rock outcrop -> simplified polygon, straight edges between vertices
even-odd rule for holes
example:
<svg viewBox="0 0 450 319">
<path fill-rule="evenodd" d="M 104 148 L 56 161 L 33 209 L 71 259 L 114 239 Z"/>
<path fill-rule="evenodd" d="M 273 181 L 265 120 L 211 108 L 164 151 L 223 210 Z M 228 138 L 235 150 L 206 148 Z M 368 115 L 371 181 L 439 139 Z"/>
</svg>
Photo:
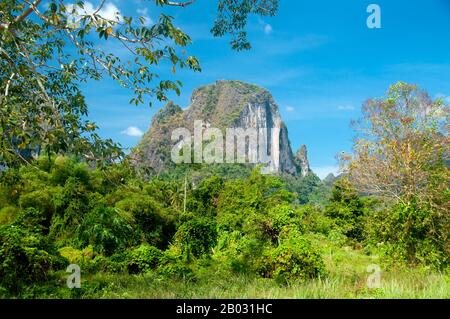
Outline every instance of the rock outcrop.
<svg viewBox="0 0 450 319">
<path fill-rule="evenodd" d="M 300 173 L 302 177 L 304 177 L 310 173 L 311 171 L 307 154 L 307 149 L 306 145 L 302 145 L 296 153 L 295 156 L 295 160 L 297 165 L 300 169 Z"/>
<path fill-rule="evenodd" d="M 267 147 L 266 159 L 263 163 L 265 171 L 271 173 L 285 173 L 296 176 L 300 175 L 304 176 L 310 171 L 305 148 L 301 148 L 301 159 L 294 157 L 289 141 L 287 129 L 281 118 L 278 107 L 270 93 L 266 90 L 257 86 L 237 81 L 217 81 L 216 83 L 196 89 L 192 95 L 190 105 L 184 110 L 170 102 L 155 115 L 149 129 L 132 154 L 133 159 L 141 166 L 151 169 L 156 173 L 161 173 L 175 164 L 171 161 L 171 151 L 180 141 L 172 140 L 172 132 L 178 128 L 186 128 L 194 136 L 195 123 L 202 122 L 203 129 L 216 128 L 223 132 L 224 140 L 228 128 L 254 129 L 258 132 L 266 132 L 266 135 L 258 135 L 258 142 L 256 147 L 247 140 L 245 146 L 249 157 L 256 156 L 264 151 L 264 147 Z M 224 153 L 224 162 L 226 162 L 226 157 Z"/>
</svg>

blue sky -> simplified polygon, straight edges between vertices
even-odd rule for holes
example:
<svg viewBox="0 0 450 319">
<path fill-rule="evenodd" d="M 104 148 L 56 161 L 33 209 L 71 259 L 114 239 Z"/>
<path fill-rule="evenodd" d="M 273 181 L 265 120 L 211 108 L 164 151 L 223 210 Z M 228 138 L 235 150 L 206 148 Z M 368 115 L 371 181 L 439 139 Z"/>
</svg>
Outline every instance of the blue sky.
<svg viewBox="0 0 450 319">
<path fill-rule="evenodd" d="M 445 97 L 450 103 L 450 0 L 409 1 L 405 0 L 317 0 L 313 1 L 281 0 L 277 16 L 272 18 L 251 18 L 248 27 L 249 35 L 253 48 L 247 52 L 235 52 L 230 49 L 227 38 L 221 39 L 213 38 L 209 32 L 214 18 L 216 0 L 198 0 L 195 4 L 185 9 L 177 8 L 168 10 L 180 27 L 192 37 L 194 42 L 186 51 L 200 58 L 202 73 L 182 72 L 176 75 L 184 84 L 181 96 L 170 96 L 183 107 L 187 106 L 192 89 L 221 79 L 240 80 L 260 85 L 271 91 L 280 108 L 294 151 L 302 144 L 307 144 L 312 168 L 321 177 L 336 170 L 335 154 L 344 151 L 351 151 L 353 133 L 349 125 L 350 120 L 359 117 L 361 105 L 367 98 L 383 96 L 390 84 L 401 81 L 418 84 L 435 97 Z M 90 116 L 100 127 L 102 137 L 109 137 L 127 147 L 133 147 L 139 140 L 139 131 L 146 131 L 153 115 L 164 104 L 155 100 L 152 109 L 144 105 L 137 107 L 128 104 L 131 94 L 110 80 L 89 83 L 83 87 L 90 110 Z M 158 18 L 157 9 L 148 1 L 107 0 L 125 15 L 138 14 L 149 16 L 149 22 Z M 382 29 L 369 29 L 366 25 L 367 14 L 366 9 L 372 2 L 381 6 Z M 127 50 L 113 47 L 116 53 L 126 58 Z"/>
</svg>

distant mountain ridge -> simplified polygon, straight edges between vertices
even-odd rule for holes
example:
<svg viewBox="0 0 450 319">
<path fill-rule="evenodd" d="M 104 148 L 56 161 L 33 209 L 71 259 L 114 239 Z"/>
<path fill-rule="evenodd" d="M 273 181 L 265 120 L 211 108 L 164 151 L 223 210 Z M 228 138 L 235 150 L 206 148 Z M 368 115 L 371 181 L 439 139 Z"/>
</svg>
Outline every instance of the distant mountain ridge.
<svg viewBox="0 0 450 319">
<path fill-rule="evenodd" d="M 288 131 L 279 113 L 279 109 L 270 92 L 257 86 L 239 81 L 221 81 L 195 89 L 190 100 L 190 104 L 185 110 L 171 102 L 167 103 L 153 118 L 150 127 L 134 150 L 131 155 L 135 163 L 151 170 L 158 174 L 168 170 L 175 165 L 171 159 L 171 151 L 178 141 L 171 141 L 172 132 L 178 128 L 185 128 L 194 133 L 194 121 L 202 121 L 206 127 L 213 127 L 225 131 L 226 128 L 258 129 L 265 128 L 269 129 L 276 128 L 279 133 L 269 135 L 267 139 L 270 159 L 268 163 L 264 164 L 272 173 L 281 173 L 296 176 L 306 176 L 310 171 L 307 155 L 306 146 L 302 146 L 294 157 L 288 137 Z"/>
</svg>

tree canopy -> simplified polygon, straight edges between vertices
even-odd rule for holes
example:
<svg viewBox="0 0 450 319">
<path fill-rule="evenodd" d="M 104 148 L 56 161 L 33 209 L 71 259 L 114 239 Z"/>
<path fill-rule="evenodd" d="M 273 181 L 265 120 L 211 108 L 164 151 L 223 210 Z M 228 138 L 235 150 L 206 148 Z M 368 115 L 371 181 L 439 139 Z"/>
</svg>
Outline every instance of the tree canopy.
<svg viewBox="0 0 450 319">
<path fill-rule="evenodd" d="M 421 90 L 415 85 L 399 82 L 389 88 L 386 99 L 370 99 L 363 105 L 363 117 L 358 121 L 354 123 L 358 133 L 354 148 L 354 156 L 342 158 L 347 161 L 351 180 L 361 192 L 375 194 L 409 203 L 414 199 L 431 204 L 436 199 L 447 192 L 449 175 L 448 167 L 446 162 L 449 158 L 448 133 L 449 108 L 442 99 L 433 100 L 426 92 Z"/>
</svg>

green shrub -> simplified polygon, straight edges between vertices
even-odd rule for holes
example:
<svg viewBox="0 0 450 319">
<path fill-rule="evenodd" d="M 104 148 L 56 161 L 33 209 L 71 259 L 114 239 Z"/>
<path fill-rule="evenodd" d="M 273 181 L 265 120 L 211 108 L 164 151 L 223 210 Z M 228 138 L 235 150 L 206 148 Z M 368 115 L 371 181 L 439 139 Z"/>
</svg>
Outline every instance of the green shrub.
<svg viewBox="0 0 450 319">
<path fill-rule="evenodd" d="M 279 234 L 281 233 L 284 228 L 295 228 L 298 230 L 303 230 L 304 228 L 302 221 L 300 219 L 300 215 L 295 211 L 291 205 L 287 204 L 279 204 L 269 209 L 268 216 L 269 217 L 263 224 L 263 229 L 264 237 L 272 241 L 275 245 L 278 241 Z M 251 227 L 257 226 L 254 224 L 249 226 Z"/>
<path fill-rule="evenodd" d="M 172 209 L 163 207 L 148 194 L 136 192 L 134 194 L 130 194 L 115 204 L 116 207 L 123 211 L 130 213 L 133 217 L 138 227 L 137 231 L 144 238 L 146 242 L 161 249 L 166 248 L 176 231 L 175 222 L 176 218 L 175 213 Z"/>
<path fill-rule="evenodd" d="M 325 275 L 325 267 L 321 255 L 314 248 L 308 240 L 295 231 L 290 231 L 281 241 L 279 246 L 266 252 L 267 262 L 265 263 L 260 271 L 265 277 L 274 278 L 277 280 L 285 281 L 295 279 L 303 281 L 307 279 L 319 277 Z"/>
<path fill-rule="evenodd" d="M 11 206 L 7 206 L 0 209 L 0 225 L 3 225 L 12 223 L 15 219 L 19 212 L 19 210 L 17 207 Z"/>
<path fill-rule="evenodd" d="M 109 262 L 108 258 L 100 254 L 96 254 L 92 259 L 86 261 L 83 265 L 82 271 L 88 273 L 92 273 L 107 272 L 108 270 Z"/>
<path fill-rule="evenodd" d="M 330 230 L 327 236 L 327 238 L 337 246 L 343 246 L 347 243 L 348 239 L 346 235 L 345 235 L 338 229 L 333 229 L 331 230 Z"/>
<path fill-rule="evenodd" d="M 48 189 L 38 189 L 22 195 L 19 199 L 19 204 L 22 209 L 31 208 L 35 208 L 46 214 L 48 219 L 54 211 L 54 208 L 52 204 L 52 189 L 50 188 Z"/>
<path fill-rule="evenodd" d="M 127 273 L 131 258 L 131 254 L 129 251 L 123 250 L 118 250 L 118 252 L 107 258 L 106 265 L 106 270 L 107 272 L 116 273 Z"/>
<path fill-rule="evenodd" d="M 422 264 L 431 266 L 437 269 L 444 269 L 449 266 L 450 259 L 448 252 L 449 243 L 447 238 L 449 230 L 450 220 L 449 215 L 439 215 L 429 209 L 423 209 L 413 203 L 409 205 L 403 204 L 398 204 L 386 209 L 375 212 L 368 218 L 365 229 L 366 237 L 366 244 L 370 247 L 376 247 L 389 259 L 391 263 L 405 263 L 413 265 Z"/>
<path fill-rule="evenodd" d="M 348 181 L 344 179 L 340 179 L 334 184 L 329 204 L 326 206 L 325 211 L 326 215 L 332 219 L 339 228 L 340 231 L 348 237 L 357 240 L 362 240 L 363 232 L 363 220 L 366 210 L 364 202 Z"/>
<path fill-rule="evenodd" d="M 63 186 L 57 186 L 53 188 L 51 202 L 54 206 L 56 211 L 52 217 L 50 231 L 51 236 L 57 240 L 63 240 L 75 237 L 75 232 L 77 228 L 82 222 L 84 217 L 90 210 L 90 198 L 91 192 L 81 181 L 74 177 L 67 177 Z M 64 244 L 73 244 L 69 242 Z"/>
<path fill-rule="evenodd" d="M 77 264 L 81 265 L 92 259 L 94 256 L 94 254 L 92 246 L 88 246 L 83 249 L 84 250 L 79 250 L 70 246 L 66 246 L 59 249 L 58 250 L 58 251 L 62 257 L 66 258 L 69 262 L 71 264 Z"/>
<path fill-rule="evenodd" d="M 11 226 L 19 227 L 40 235 L 47 231 L 47 220 L 45 214 L 38 210 L 34 208 L 29 208 L 25 210 L 20 212 L 19 213 Z"/>
<path fill-rule="evenodd" d="M 217 228 L 216 224 L 212 219 L 201 217 L 193 219 L 182 224 L 175 235 L 175 239 L 177 243 L 181 248 L 182 251 L 189 260 L 190 255 L 196 257 L 200 257 L 201 255 L 210 253 L 212 247 L 216 246 L 217 238 Z"/>
<path fill-rule="evenodd" d="M 327 235 L 336 228 L 334 220 L 326 215 L 322 207 L 316 205 L 314 206 L 309 204 L 302 206 L 298 209 L 298 213 L 301 217 L 302 222 L 306 232 L 319 233 L 329 236 Z"/>
<path fill-rule="evenodd" d="M 10 169 L 6 170 L 0 170 L 0 208 L 8 206 L 13 205 L 17 206 L 17 201 L 23 187 L 23 182 L 20 175 L 19 171 L 16 169 Z"/>
<path fill-rule="evenodd" d="M 65 263 L 63 259 L 55 254 L 52 254 L 52 250 L 49 245 L 39 233 L 33 232 L 17 225 L 11 225 L 7 226 L 0 226 L 0 285 L 8 291 L 14 294 L 18 293 L 25 285 L 34 285 L 48 280 L 51 270 L 63 267 Z"/>
<path fill-rule="evenodd" d="M 257 272 L 264 260 L 264 252 L 270 247 L 270 243 L 267 241 L 263 241 L 257 238 L 245 235 L 238 231 L 234 231 L 232 232 L 222 232 L 218 240 L 218 244 L 215 248 L 215 253 L 213 256 L 214 260 L 219 264 L 223 270 L 238 273 L 244 273 L 249 274 Z"/>
<path fill-rule="evenodd" d="M 51 167 L 51 178 L 52 182 L 60 185 L 64 185 L 68 178 L 72 177 L 73 175 L 74 168 L 75 164 L 75 161 L 70 159 L 69 157 L 63 156 L 58 156 L 54 158 L 53 164 Z"/>
<path fill-rule="evenodd" d="M 78 239 L 81 245 L 82 246 L 93 245 L 94 251 L 108 256 L 113 254 L 116 250 L 126 248 L 133 240 L 133 236 L 129 235 L 133 233 L 132 228 L 129 220 L 116 209 L 101 206 L 94 209 L 86 215 L 77 230 Z"/>
<path fill-rule="evenodd" d="M 188 201 L 187 206 L 188 210 L 196 212 L 199 216 L 207 216 L 212 217 L 217 214 L 217 208 L 218 198 L 224 186 L 224 181 L 221 177 L 214 176 L 201 182 L 201 183 L 193 192 L 193 197 Z"/>
<path fill-rule="evenodd" d="M 128 263 L 128 271 L 133 274 L 140 273 L 145 273 L 155 269 L 159 266 L 162 255 L 161 251 L 155 247 L 151 246 L 147 244 L 144 244 L 134 249 L 131 253 L 130 259 Z"/>
<path fill-rule="evenodd" d="M 166 278 L 175 279 L 194 279 L 195 275 L 192 269 L 187 262 L 185 257 L 182 252 L 180 248 L 175 246 L 170 246 L 162 255 L 160 258 L 160 265 L 157 270 L 159 274 Z"/>
<path fill-rule="evenodd" d="M 99 254 L 95 255 L 94 251 L 92 246 L 88 246 L 81 250 L 68 246 L 60 248 L 58 251 L 62 256 L 67 259 L 70 264 L 75 264 L 79 265 L 82 271 L 86 273 L 111 272 L 114 273 L 122 273 L 126 271 L 130 259 L 127 251 L 117 253 L 109 257 L 104 256 Z"/>
</svg>

